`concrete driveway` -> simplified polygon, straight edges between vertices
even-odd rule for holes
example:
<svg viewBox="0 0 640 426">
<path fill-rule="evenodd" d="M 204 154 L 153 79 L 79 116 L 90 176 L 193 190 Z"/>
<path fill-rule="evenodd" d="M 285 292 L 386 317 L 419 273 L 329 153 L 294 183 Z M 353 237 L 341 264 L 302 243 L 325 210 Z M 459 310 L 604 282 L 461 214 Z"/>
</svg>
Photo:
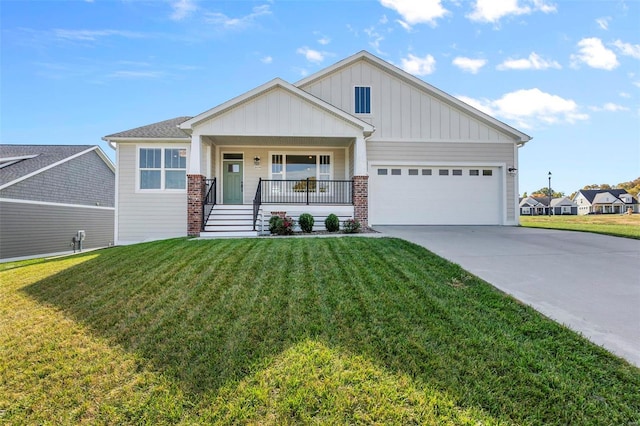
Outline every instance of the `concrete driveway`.
<svg viewBox="0 0 640 426">
<path fill-rule="evenodd" d="M 481 226 L 376 226 L 375 229 L 389 236 L 397 237 L 416 243 L 462 267 L 549 317 L 569 327 L 640 368 L 640 240 L 636 240 L 586 233 L 515 227 Z"/>
</svg>

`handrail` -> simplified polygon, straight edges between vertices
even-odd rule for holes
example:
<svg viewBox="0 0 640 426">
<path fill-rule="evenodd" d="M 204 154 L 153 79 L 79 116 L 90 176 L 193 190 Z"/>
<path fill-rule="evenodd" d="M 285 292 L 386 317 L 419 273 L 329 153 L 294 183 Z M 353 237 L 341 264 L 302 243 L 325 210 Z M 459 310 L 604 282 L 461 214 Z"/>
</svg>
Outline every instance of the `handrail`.
<svg viewBox="0 0 640 426">
<path fill-rule="evenodd" d="M 206 191 L 203 199 L 202 206 L 202 230 L 204 230 L 209 216 L 211 211 L 216 203 L 216 179 L 215 177 L 211 179 L 205 179 L 205 187 Z M 207 206 L 212 206 L 208 213 L 206 212 Z"/>
<path fill-rule="evenodd" d="M 262 196 L 262 178 L 259 178 L 256 194 L 253 201 L 253 231 L 256 231 L 256 225 L 258 214 L 262 201 L 261 194 Z"/>
</svg>

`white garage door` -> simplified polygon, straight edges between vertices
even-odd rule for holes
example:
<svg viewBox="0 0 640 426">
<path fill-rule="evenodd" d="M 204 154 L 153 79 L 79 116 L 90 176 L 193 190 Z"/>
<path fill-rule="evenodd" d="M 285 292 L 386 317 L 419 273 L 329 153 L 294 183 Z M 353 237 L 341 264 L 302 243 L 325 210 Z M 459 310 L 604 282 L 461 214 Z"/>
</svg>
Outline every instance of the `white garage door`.
<svg viewBox="0 0 640 426">
<path fill-rule="evenodd" d="M 441 167 L 409 166 L 374 166 L 371 170 L 369 186 L 369 218 L 372 225 L 398 224 L 403 225 L 489 225 L 502 224 L 503 210 L 503 194 L 499 167 L 459 167 L 445 166 Z"/>
</svg>

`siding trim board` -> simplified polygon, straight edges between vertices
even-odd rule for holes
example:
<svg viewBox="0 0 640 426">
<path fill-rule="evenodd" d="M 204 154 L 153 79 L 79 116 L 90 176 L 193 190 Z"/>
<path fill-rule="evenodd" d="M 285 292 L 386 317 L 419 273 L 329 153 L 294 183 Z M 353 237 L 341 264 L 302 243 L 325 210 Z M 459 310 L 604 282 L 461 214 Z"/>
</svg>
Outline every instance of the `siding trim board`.
<svg viewBox="0 0 640 426">
<path fill-rule="evenodd" d="M 0 196 L 0 202 L 18 203 L 25 204 L 35 205 L 54 206 L 74 208 L 94 209 L 103 210 L 110 210 L 115 211 L 115 207 L 92 206 L 86 205 L 72 204 L 58 203 L 39 201 L 27 200 L 21 199 L 1 198 Z"/>
</svg>

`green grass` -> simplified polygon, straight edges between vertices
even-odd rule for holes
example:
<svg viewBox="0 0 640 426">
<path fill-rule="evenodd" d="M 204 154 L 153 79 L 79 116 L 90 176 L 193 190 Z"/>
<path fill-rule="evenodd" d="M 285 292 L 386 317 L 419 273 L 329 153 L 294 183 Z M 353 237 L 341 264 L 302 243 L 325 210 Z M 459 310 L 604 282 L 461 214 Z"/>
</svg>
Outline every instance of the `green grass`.
<svg viewBox="0 0 640 426">
<path fill-rule="evenodd" d="M 193 241 L 181 239 L 115 248 L 34 264 L 7 264 L 0 276 L 0 423 L 15 425 L 32 424 L 462 424 L 640 424 L 640 370 L 542 316 L 452 264 L 415 245 L 396 239 L 353 238 L 309 239 Z"/>
<path fill-rule="evenodd" d="M 521 216 L 520 221 L 521 225 L 527 227 L 568 230 L 589 232 L 622 237 L 640 239 L 640 214 L 629 215 L 607 214 L 607 215 L 561 216 Z"/>
</svg>

